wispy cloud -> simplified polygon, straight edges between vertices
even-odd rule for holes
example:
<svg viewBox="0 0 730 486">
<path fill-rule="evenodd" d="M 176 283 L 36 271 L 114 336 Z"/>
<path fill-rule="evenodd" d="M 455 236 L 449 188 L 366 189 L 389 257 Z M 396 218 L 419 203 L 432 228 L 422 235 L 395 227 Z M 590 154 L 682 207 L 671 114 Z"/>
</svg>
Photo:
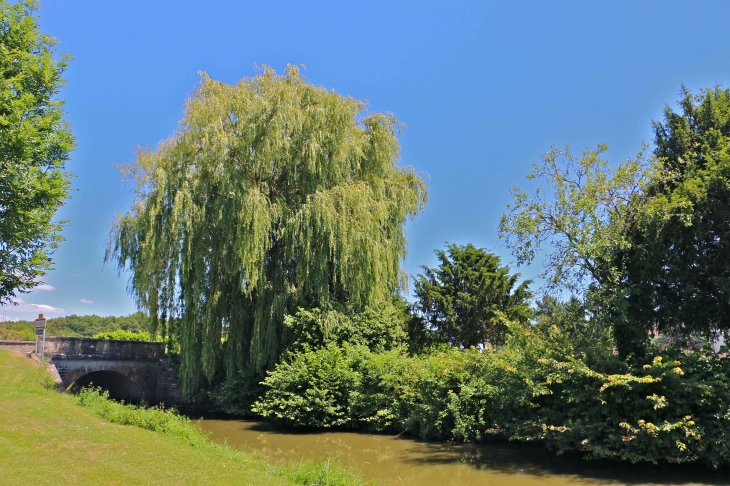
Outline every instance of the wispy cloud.
<svg viewBox="0 0 730 486">
<path fill-rule="evenodd" d="M 50 291 L 54 291 L 57 289 L 51 285 L 45 284 L 40 284 L 33 289 L 35 290 Z"/>
<path fill-rule="evenodd" d="M 16 298 L 14 301 L 17 305 L 8 306 L 7 310 L 16 313 L 34 313 L 40 311 L 50 313 L 59 313 L 61 314 L 65 312 L 62 308 L 55 307 L 50 305 L 44 304 L 29 303 L 20 298 Z"/>
<path fill-rule="evenodd" d="M 80 302 L 84 304 L 93 304 L 94 302 L 93 300 L 83 299 L 81 299 Z"/>
</svg>

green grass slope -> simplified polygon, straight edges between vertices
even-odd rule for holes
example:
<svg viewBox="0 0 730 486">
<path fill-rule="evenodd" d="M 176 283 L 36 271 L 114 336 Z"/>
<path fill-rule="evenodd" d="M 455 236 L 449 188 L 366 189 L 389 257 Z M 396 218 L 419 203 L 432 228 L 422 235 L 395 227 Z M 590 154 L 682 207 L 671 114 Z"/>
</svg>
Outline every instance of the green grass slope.
<svg viewBox="0 0 730 486">
<path fill-rule="evenodd" d="M 293 469 L 275 468 L 249 454 L 175 434 L 154 432 L 137 427 L 112 423 L 97 416 L 99 407 L 81 407 L 78 398 L 60 394 L 49 389 L 52 385 L 46 372 L 30 360 L 6 350 L 0 350 L 0 484 L 67 485 L 161 484 L 168 485 L 198 484 L 235 485 L 324 484 L 353 485 L 362 483 L 340 470 L 323 470 L 320 463 Z"/>
</svg>

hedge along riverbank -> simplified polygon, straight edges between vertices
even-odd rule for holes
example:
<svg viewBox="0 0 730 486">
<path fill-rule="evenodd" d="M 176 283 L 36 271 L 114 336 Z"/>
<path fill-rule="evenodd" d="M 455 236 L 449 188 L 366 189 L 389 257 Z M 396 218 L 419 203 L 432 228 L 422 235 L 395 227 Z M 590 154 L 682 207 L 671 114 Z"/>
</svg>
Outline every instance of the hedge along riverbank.
<svg viewBox="0 0 730 486">
<path fill-rule="evenodd" d="M 266 393 L 253 407 L 253 412 L 288 425 L 311 427 L 340 427 L 369 431 L 395 433 L 407 432 L 425 439 L 480 441 L 491 438 L 544 443 L 555 452 L 577 451 L 589 458 L 607 458 L 634 462 L 671 463 L 701 462 L 716 468 L 730 465 L 730 360 L 716 356 L 709 348 L 689 353 L 675 351 L 653 356 L 648 362 L 627 364 L 608 354 L 588 360 L 573 349 L 569 337 L 553 326 L 547 332 L 511 325 L 512 337 L 503 351 L 487 353 L 446 349 L 419 356 L 409 356 L 399 349 L 377 354 L 362 346 L 330 344 L 318 349 L 294 353 L 265 378 Z"/>
</svg>

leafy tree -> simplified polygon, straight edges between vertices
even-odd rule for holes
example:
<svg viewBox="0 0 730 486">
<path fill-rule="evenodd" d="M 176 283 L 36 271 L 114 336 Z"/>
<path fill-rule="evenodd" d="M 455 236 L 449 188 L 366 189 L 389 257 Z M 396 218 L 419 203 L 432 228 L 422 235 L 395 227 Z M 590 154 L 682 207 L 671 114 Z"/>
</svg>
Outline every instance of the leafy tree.
<svg viewBox="0 0 730 486">
<path fill-rule="evenodd" d="M 530 264 L 540 251 L 546 252 L 543 277 L 548 290 L 566 290 L 582 293 L 593 285 L 598 287 L 618 281 L 618 271 L 612 254 L 625 244 L 625 234 L 633 221 L 633 211 L 651 166 L 651 160 L 642 149 L 635 159 L 630 159 L 613 170 L 601 156 L 609 150 L 603 143 L 595 150 L 585 150 L 580 157 L 574 156 L 569 147 L 563 150 L 553 148 L 542 156 L 542 164 L 534 164 L 528 179 L 545 181 L 550 189 L 546 196 L 540 186 L 530 194 L 516 187 L 511 190 L 515 205 L 508 205 L 509 212 L 501 217 L 499 232 L 517 259 L 518 265 Z"/>
<path fill-rule="evenodd" d="M 730 330 L 730 91 L 717 87 L 695 96 L 683 88 L 679 114 L 666 106 L 663 122 L 654 122 L 656 154 L 659 164 L 646 189 L 640 216 L 628 234 L 629 245 L 619 254 L 623 270 L 620 292 L 627 300 L 627 317 L 634 325 L 647 331 L 691 334 L 698 332 L 705 336 L 724 330 Z"/>
<path fill-rule="evenodd" d="M 64 172 L 64 167 L 75 142 L 68 125 L 63 119 L 63 102 L 54 98 L 64 82 L 62 76 L 71 57 L 64 55 L 58 60 L 52 59 L 57 41 L 49 35 L 42 33 L 32 13 L 38 9 L 38 2 L 25 0 L 11 5 L 4 0 L 0 0 L 0 305 L 10 303 L 17 292 L 26 292 L 40 283 L 37 278 L 44 275 L 52 266 L 50 257 L 62 239 L 59 233 L 63 223 L 53 221 L 54 214 L 68 196 L 70 174 Z"/>
<path fill-rule="evenodd" d="M 554 326 L 569 341 L 577 355 L 581 355 L 589 366 L 600 364 L 611 359 L 611 350 L 612 346 L 611 331 L 605 320 L 599 318 L 589 311 L 584 301 L 573 295 L 568 301 L 562 302 L 550 294 L 544 294 L 536 303 L 536 308 L 533 318 L 537 330 L 544 334 L 549 334 Z"/>
<path fill-rule="evenodd" d="M 424 182 L 410 169 L 397 167 L 399 124 L 391 114 L 366 114 L 364 102 L 307 83 L 292 65 L 283 76 L 266 67 L 259 75 L 232 85 L 216 82 L 203 73 L 200 87 L 186 103 L 185 115 L 176 134 L 153 150 L 140 150 L 136 163 L 125 170 L 137 183 L 136 198 L 128 214 L 119 216 L 111 233 L 107 258 L 132 271 L 130 286 L 139 306 L 150 311 L 162 334 L 175 334 L 181 345 L 181 375 L 184 392 L 189 393 L 216 374 L 216 363 L 222 360 L 229 377 L 246 368 L 259 373 L 277 364 L 283 345 L 284 315 L 295 313 L 298 307 L 310 308 L 340 302 L 358 309 L 390 298 L 392 292 L 406 282 L 399 263 L 406 253 L 405 220 L 421 211 L 427 196 Z M 173 329 L 165 325 L 173 317 L 177 325 Z"/>
<path fill-rule="evenodd" d="M 579 157 L 572 154 L 569 148 L 558 150 L 554 148 L 542 156 L 542 164 L 534 164 L 528 179 L 539 179 L 547 183 L 549 190 L 545 195 L 540 186 L 530 194 L 516 187 L 511 192 L 515 201 L 500 221 L 500 234 L 517 259 L 518 264 L 529 264 L 541 250 L 545 252 L 543 276 L 547 292 L 568 290 L 582 297 L 596 318 L 605 319 L 610 322 L 619 352 L 623 358 L 631 353 L 641 354 L 648 337 L 644 330 L 628 320 L 626 301 L 617 290 L 622 278 L 622 262 L 616 257 L 631 245 L 627 236 L 643 207 L 644 190 L 654 163 L 645 146 L 635 158 L 626 161 L 613 170 L 602 156 L 609 148 L 605 145 L 599 145 L 596 150 L 587 150 Z"/>
<path fill-rule="evenodd" d="M 519 274 L 509 275 L 509 267 L 500 267 L 499 257 L 470 244 L 463 246 L 449 244 L 446 251 L 436 250 L 440 264 L 438 268 L 422 267 L 425 274 L 420 274 L 414 279 L 415 293 L 418 299 L 415 308 L 430 328 L 451 344 L 465 348 L 489 344 L 494 346 L 504 343 L 507 329 L 503 318 L 525 322 L 531 315 L 528 301 L 532 295 L 528 290 L 529 280 L 517 285 Z"/>
<path fill-rule="evenodd" d="M 139 334 L 146 332 L 149 327 L 149 317 L 141 312 L 137 312 L 128 316 L 110 316 L 102 317 L 95 315 L 73 315 L 48 319 L 47 324 L 47 334 L 51 336 L 80 337 L 92 337 L 99 333 L 122 331 Z M 24 337 L 6 338 L 9 339 L 35 339 L 34 321 L 10 322 L 0 322 L 0 336 L 15 333 Z"/>
</svg>

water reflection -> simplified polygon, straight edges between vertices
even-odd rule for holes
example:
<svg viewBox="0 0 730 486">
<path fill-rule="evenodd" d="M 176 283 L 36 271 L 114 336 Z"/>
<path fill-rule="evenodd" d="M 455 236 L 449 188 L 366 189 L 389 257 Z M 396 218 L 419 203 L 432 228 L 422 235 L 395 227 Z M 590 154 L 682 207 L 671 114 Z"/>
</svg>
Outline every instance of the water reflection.
<svg viewBox="0 0 730 486">
<path fill-rule="evenodd" d="M 409 438 L 344 432 L 305 433 L 283 430 L 262 422 L 206 419 L 199 422 L 214 441 L 256 451 L 275 463 L 296 462 L 316 457 L 332 456 L 367 479 L 386 485 L 460 486 L 487 485 L 524 486 L 539 485 L 622 485 L 662 484 L 683 485 L 730 485 L 729 471 L 714 472 L 700 466 L 639 466 L 593 461 L 583 461 L 568 457 L 555 457 L 539 445 L 507 444 L 466 445 L 417 441 Z"/>
</svg>

